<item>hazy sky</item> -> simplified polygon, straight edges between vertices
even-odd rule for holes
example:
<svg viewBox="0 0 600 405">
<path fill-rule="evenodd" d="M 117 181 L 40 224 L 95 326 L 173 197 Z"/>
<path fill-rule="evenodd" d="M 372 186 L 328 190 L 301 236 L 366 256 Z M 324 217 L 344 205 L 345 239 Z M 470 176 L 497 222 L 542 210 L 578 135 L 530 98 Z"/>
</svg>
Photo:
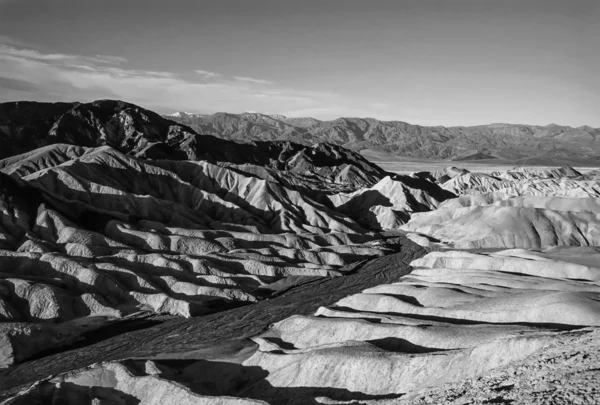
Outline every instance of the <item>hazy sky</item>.
<svg viewBox="0 0 600 405">
<path fill-rule="evenodd" d="M 0 0 L 0 100 L 85 101 L 102 98 L 120 98 L 163 113 L 183 110 L 202 113 L 254 111 L 329 119 L 341 116 L 357 116 L 399 120 L 426 125 L 471 125 L 498 122 L 600 126 L 600 0 L 380 0 L 211 0 Z"/>
</svg>

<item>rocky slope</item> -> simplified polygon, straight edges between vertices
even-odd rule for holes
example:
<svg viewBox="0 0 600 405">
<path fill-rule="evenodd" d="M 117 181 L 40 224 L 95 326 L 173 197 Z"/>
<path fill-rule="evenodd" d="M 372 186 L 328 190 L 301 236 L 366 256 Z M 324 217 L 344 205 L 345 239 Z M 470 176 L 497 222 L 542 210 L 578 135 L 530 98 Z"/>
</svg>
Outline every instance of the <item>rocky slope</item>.
<svg viewBox="0 0 600 405">
<path fill-rule="evenodd" d="M 307 173 L 338 182 L 348 181 L 354 185 L 356 181 L 361 181 L 363 186 L 379 179 L 383 171 L 356 153 L 335 145 L 317 144 L 311 147 L 290 142 L 262 142 L 238 144 L 208 135 L 200 135 L 189 128 L 164 118 L 153 112 L 123 101 L 99 100 L 91 103 L 48 103 L 26 102 L 0 103 L 0 140 L 5 147 L 0 148 L 0 159 L 29 152 L 48 145 L 65 144 L 81 147 L 109 146 L 125 154 L 146 159 L 202 160 L 236 164 L 249 164 L 291 172 L 294 176 L 309 177 Z M 10 160 L 2 164 L 10 165 Z"/>
<path fill-rule="evenodd" d="M 350 218 L 339 214 L 298 191 L 284 187 L 277 182 L 262 179 L 233 166 L 219 166 L 206 162 L 161 161 L 156 165 L 124 155 L 109 147 L 89 149 L 56 145 L 0 165 L 13 176 L 1 173 L 2 187 L 1 248 L 0 255 L 3 271 L 0 300 L 0 316 L 8 322 L 63 323 L 89 316 L 119 318 L 141 311 L 189 317 L 222 309 L 235 303 L 253 302 L 269 291 L 269 286 L 279 280 L 310 276 L 339 276 L 341 266 L 362 258 L 382 255 L 390 251 L 378 243 L 383 239 L 375 233 L 370 233 Z M 2 361 L 6 365 L 27 355 L 10 351 Z M 33 328 L 29 335 L 45 333 L 45 328 Z"/>
<path fill-rule="evenodd" d="M 354 150 L 374 149 L 386 151 L 399 156 L 452 159 L 456 160 L 505 159 L 521 159 L 533 157 L 543 157 L 547 159 L 584 158 L 597 161 L 600 154 L 600 129 L 584 126 L 576 128 L 552 124 L 547 126 L 496 124 L 468 127 L 426 127 L 398 121 L 381 121 L 371 118 L 341 118 L 330 121 L 322 121 L 311 118 L 289 118 L 279 115 L 270 115 L 255 113 L 234 114 L 220 113 L 205 115 L 179 113 L 167 117 L 190 127 L 199 133 L 210 134 L 234 140 L 290 140 L 304 143 L 327 142 L 345 146 Z"/>
<path fill-rule="evenodd" d="M 312 315 L 295 315 L 274 323 L 267 331 L 251 338 L 254 344 L 236 352 L 221 353 L 211 359 L 194 360 L 192 355 L 186 361 L 151 358 L 97 364 L 77 371 L 52 377 L 13 396 L 6 403 L 16 404 L 60 398 L 69 403 L 96 398 L 111 403 L 152 403 L 149 394 L 162 399 L 172 396 L 186 403 L 262 403 L 276 404 L 335 403 L 410 403 L 425 398 L 437 398 L 438 403 L 451 403 L 450 387 L 461 387 L 483 375 L 489 380 L 507 367 L 531 368 L 537 362 L 536 379 L 544 381 L 541 370 L 558 375 L 559 371 L 539 363 L 541 358 L 561 356 L 560 347 L 568 342 L 587 341 L 581 348 L 591 355 L 596 344 L 600 320 L 598 302 L 600 268 L 579 263 L 572 258 L 586 254 L 598 260 L 600 252 L 572 249 L 565 252 L 554 250 L 534 253 L 522 250 L 510 250 L 489 254 L 475 254 L 456 251 L 431 253 L 412 262 L 415 269 L 392 284 L 380 284 L 320 308 Z M 537 396 L 547 401 L 570 397 L 584 400 L 594 396 L 589 385 L 585 392 L 538 391 Z M 521 399 L 536 395 L 534 386 L 523 387 L 524 379 L 505 382 L 507 389 L 495 390 L 497 396 L 507 396 L 516 384 Z M 587 378 L 598 379 L 592 363 L 586 360 L 577 366 L 582 370 L 587 367 Z M 484 388 L 494 393 L 493 387 L 502 386 L 501 380 Z M 474 395 L 473 388 L 462 396 Z"/>
<path fill-rule="evenodd" d="M 343 276 L 351 263 L 392 253 L 397 249 L 386 242 L 390 237 L 379 232 L 396 228 L 396 222 L 366 221 L 355 209 L 341 210 L 337 202 L 354 195 L 356 201 L 363 192 L 379 193 L 384 199 L 404 189 L 404 197 L 388 204 L 403 224 L 413 212 L 428 210 L 453 195 L 428 180 L 389 176 L 357 154 L 329 143 L 307 146 L 286 142 L 242 144 L 163 126 L 162 118 L 125 103 L 96 103 L 76 106 L 55 123 L 51 132 L 66 134 L 60 140 L 78 144 L 54 143 L 0 160 L 0 260 L 0 317 L 5 323 L 0 334 L 5 343 L 0 362 L 4 368 L 51 349 L 72 344 L 93 330 L 145 314 L 193 317 L 259 301 L 309 278 Z M 160 156 L 144 145 L 154 138 L 167 153 Z M 145 122 L 115 119 L 138 115 L 148 118 Z M 88 146 L 94 142 L 105 146 Z"/>
<path fill-rule="evenodd" d="M 91 103 L 59 103 L 13 102 L 0 104 L 0 138 L 3 146 L 0 150 L 0 158 L 6 157 L 30 151 L 49 144 L 64 143 L 80 146 L 92 147 L 106 144 L 127 152 L 139 153 L 149 146 L 177 136 L 183 136 L 194 131 L 162 118 L 155 113 L 121 101 L 101 100 Z"/>
<path fill-rule="evenodd" d="M 414 214 L 409 222 L 399 227 L 403 230 L 420 234 L 451 245 L 457 248 L 536 248 L 561 245 L 590 246 L 600 245 L 600 182 L 589 175 L 583 175 L 571 168 L 565 167 L 557 169 L 537 170 L 517 168 L 505 172 L 481 173 L 472 173 L 465 170 L 450 169 L 443 173 L 429 175 L 445 190 L 458 194 L 458 198 L 446 201 L 434 211 Z"/>
</svg>

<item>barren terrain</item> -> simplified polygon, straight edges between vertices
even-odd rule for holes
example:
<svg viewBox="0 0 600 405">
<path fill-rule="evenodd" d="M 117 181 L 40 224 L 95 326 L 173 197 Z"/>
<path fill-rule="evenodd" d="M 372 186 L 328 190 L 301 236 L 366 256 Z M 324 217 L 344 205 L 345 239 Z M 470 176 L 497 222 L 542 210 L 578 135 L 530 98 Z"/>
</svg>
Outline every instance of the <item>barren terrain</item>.
<svg viewBox="0 0 600 405">
<path fill-rule="evenodd" d="M 331 143 L 258 140 L 242 143 L 206 134 L 126 102 L 104 100 L 86 104 L 10 103 L 0 105 L 0 146 L 4 144 L 0 164 L 0 402 L 8 404 L 128 404 L 495 403 L 595 403 L 600 375 L 596 366 L 600 320 L 600 175 L 587 158 L 570 166 L 532 160 L 461 161 L 389 158 L 390 154 L 362 149 L 362 154 Z M 570 137 L 597 136 L 597 130 L 552 128 L 553 146 Z M 334 124 L 272 118 L 276 121 L 303 128 L 330 127 Z M 497 127 L 476 133 L 494 145 L 505 128 Z M 512 126 L 511 147 L 517 148 L 522 126 Z M 550 136 L 546 127 L 535 136 Z"/>
<path fill-rule="evenodd" d="M 176 113 L 167 117 L 188 126 L 200 133 L 215 135 L 243 142 L 265 140 L 288 140 L 307 144 L 326 142 L 344 146 L 353 150 L 374 155 L 385 154 L 403 158 L 442 159 L 461 161 L 473 161 L 486 160 L 492 165 L 510 161 L 516 165 L 580 165 L 584 162 L 593 165 L 599 165 L 600 147 L 597 141 L 600 129 L 587 126 L 573 127 L 552 124 L 544 126 L 534 125 L 519 125 L 500 123 L 467 127 L 421 126 L 399 121 L 383 121 L 372 118 L 344 117 L 328 121 L 323 121 L 308 117 L 300 118 L 254 113 L 231 114 L 219 113 L 209 115 Z"/>
</svg>

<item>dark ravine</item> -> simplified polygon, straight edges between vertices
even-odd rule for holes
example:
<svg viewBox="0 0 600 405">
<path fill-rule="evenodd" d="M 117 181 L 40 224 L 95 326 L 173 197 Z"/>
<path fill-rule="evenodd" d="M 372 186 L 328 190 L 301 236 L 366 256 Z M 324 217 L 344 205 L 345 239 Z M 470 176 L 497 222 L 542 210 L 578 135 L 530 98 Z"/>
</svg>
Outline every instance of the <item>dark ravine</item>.
<svg viewBox="0 0 600 405">
<path fill-rule="evenodd" d="M 221 351 L 223 347 L 240 345 L 249 338 L 266 330 L 269 325 L 293 315 L 310 315 L 320 307 L 330 305 L 344 297 L 377 285 L 395 282 L 411 271 L 408 263 L 428 253 L 425 249 L 401 235 L 388 242 L 398 248 L 398 253 L 370 260 L 347 276 L 331 278 L 321 278 L 299 286 L 272 299 L 202 317 L 172 320 L 144 329 L 126 333 L 87 346 L 37 359 L 6 369 L 0 373 L 0 390 L 5 398 L 28 385 L 42 379 L 99 362 L 135 358 L 153 358 L 159 355 L 161 359 L 175 358 L 203 359 L 202 354 L 194 355 L 194 351 L 213 348 Z"/>
</svg>

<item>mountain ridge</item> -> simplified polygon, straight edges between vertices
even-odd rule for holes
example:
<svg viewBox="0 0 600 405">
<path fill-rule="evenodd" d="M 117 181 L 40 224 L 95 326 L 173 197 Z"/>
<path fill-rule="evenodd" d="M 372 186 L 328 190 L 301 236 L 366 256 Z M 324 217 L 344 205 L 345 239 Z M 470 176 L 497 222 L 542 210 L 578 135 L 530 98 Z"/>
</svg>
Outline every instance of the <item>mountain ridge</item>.
<svg viewBox="0 0 600 405">
<path fill-rule="evenodd" d="M 473 155 L 476 161 L 478 155 L 502 159 L 516 159 L 546 156 L 553 158 L 560 157 L 583 157 L 596 160 L 600 152 L 600 129 L 587 126 L 574 127 L 554 124 L 538 125 L 498 123 L 473 126 L 420 126 L 401 121 L 384 121 L 371 118 L 342 117 L 332 120 L 320 120 L 309 117 L 286 117 L 275 114 L 247 113 L 237 114 L 217 112 L 211 115 L 194 115 L 168 116 L 175 121 L 188 126 L 197 132 L 240 141 L 259 140 L 290 140 L 301 143 L 327 142 L 344 146 L 355 151 L 370 149 L 381 150 L 399 156 L 456 160 Z"/>
<path fill-rule="evenodd" d="M 180 112 L 168 115 L 161 115 L 133 104 L 117 100 L 99 100 L 89 103 L 48 103 L 24 101 L 0 103 L 0 158 L 5 158 L 51 144 L 64 143 L 90 147 L 107 144 L 128 153 L 143 155 L 147 153 L 170 154 L 169 145 L 176 141 L 186 142 L 197 136 L 212 136 L 244 143 L 268 141 L 287 141 L 307 146 L 319 143 L 338 145 L 357 152 L 372 150 L 402 157 L 453 160 L 483 160 L 496 159 L 509 160 L 532 159 L 550 161 L 564 159 L 588 160 L 594 164 L 600 163 L 600 129 L 587 126 L 574 127 L 551 124 L 545 126 L 497 123 L 475 126 L 421 126 L 399 121 L 382 121 L 372 118 L 357 118 L 345 117 L 324 121 L 309 117 L 285 117 L 281 115 L 252 112 L 237 114 L 222 112 L 209 115 Z"/>
</svg>

